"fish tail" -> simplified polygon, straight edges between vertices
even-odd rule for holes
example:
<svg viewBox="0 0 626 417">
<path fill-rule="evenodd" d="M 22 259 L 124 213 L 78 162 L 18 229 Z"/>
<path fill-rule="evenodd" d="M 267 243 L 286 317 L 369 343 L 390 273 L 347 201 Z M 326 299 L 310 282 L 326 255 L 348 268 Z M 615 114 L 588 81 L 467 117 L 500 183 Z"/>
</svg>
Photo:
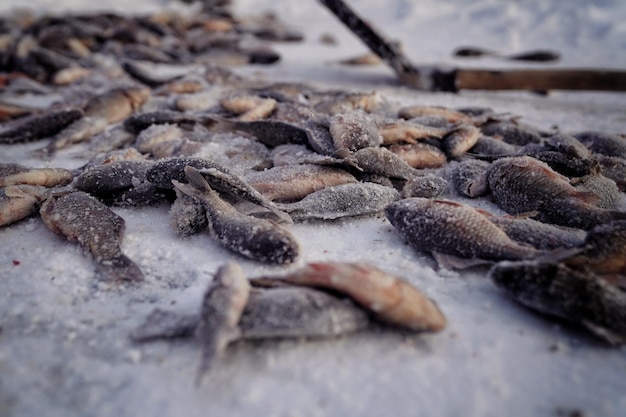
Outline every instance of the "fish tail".
<svg viewBox="0 0 626 417">
<path fill-rule="evenodd" d="M 190 165 L 185 166 L 185 177 L 187 177 L 187 180 L 191 186 L 203 192 L 204 193 L 212 191 L 211 187 L 207 181 L 198 170 Z"/>
<path fill-rule="evenodd" d="M 144 275 L 140 268 L 131 259 L 124 255 L 120 255 L 112 261 L 107 261 L 97 264 L 97 272 L 102 280 L 112 282 L 120 282 L 124 281 L 131 282 L 139 282 L 144 280 Z"/>
</svg>

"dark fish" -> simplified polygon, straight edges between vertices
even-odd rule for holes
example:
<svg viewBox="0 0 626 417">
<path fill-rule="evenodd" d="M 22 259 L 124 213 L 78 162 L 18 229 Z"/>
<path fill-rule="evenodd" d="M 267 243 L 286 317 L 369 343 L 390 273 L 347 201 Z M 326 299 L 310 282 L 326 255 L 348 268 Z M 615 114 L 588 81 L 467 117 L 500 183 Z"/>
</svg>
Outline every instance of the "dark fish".
<svg viewBox="0 0 626 417">
<path fill-rule="evenodd" d="M 185 174 L 191 185 L 173 180 L 175 187 L 184 193 L 200 199 L 204 204 L 209 222 L 209 231 L 212 237 L 229 249 L 251 259 L 272 264 L 286 264 L 294 262 L 300 253 L 299 244 L 293 235 L 286 229 L 273 222 L 248 216 L 238 212 L 233 206 L 221 199 L 217 193 L 212 190 L 200 172 L 189 165 L 185 170 Z"/>
<path fill-rule="evenodd" d="M 472 57 L 470 58 L 488 56 L 507 60 L 539 62 L 552 62 L 560 60 L 560 53 L 548 50 L 539 50 L 527 51 L 510 54 L 504 54 L 478 47 L 469 46 L 471 47 L 460 47 L 454 50 L 453 56 L 458 57 Z"/>
<path fill-rule="evenodd" d="M 578 269 L 582 267 L 590 270 L 597 274 L 622 274 L 622 279 L 626 278 L 626 220 L 612 222 L 597 226 L 588 232 L 580 252 L 562 262 L 571 267 Z"/>
<path fill-rule="evenodd" d="M 408 179 L 421 173 L 410 166 L 401 158 L 386 148 L 380 147 L 367 147 L 352 153 L 351 156 L 355 159 L 357 166 L 367 173 L 376 174 L 394 178 Z"/>
<path fill-rule="evenodd" d="M 446 200 L 435 200 L 420 198 L 409 198 L 389 204 L 385 210 L 385 215 L 390 222 L 407 241 L 415 248 L 421 251 L 436 252 L 462 258 L 488 260 L 492 261 L 529 259 L 538 256 L 541 252 L 529 246 L 514 241 L 503 231 L 493 224 L 483 214 L 464 204 Z"/>
<path fill-rule="evenodd" d="M 626 218 L 626 213 L 601 209 L 593 204 L 598 200 L 593 194 L 578 191 L 572 186 L 567 178 L 557 173 L 544 163 L 529 156 L 504 158 L 493 162 L 487 172 L 488 183 L 492 195 L 499 206 L 507 212 L 514 215 L 537 211 L 537 220 L 587 230 L 599 224 Z"/>
<path fill-rule="evenodd" d="M 197 118 L 178 111 L 168 110 L 157 110 L 159 111 L 148 112 L 131 115 L 124 122 L 124 127 L 131 132 L 137 134 L 155 124 L 170 124 L 191 126 L 197 123 Z"/>
<path fill-rule="evenodd" d="M 190 166 L 199 171 L 210 186 L 229 199 L 242 200 L 248 201 L 268 209 L 280 220 L 291 224 L 290 217 L 277 208 L 271 199 L 255 188 L 255 184 L 238 175 L 225 166 L 215 161 L 197 158 L 172 158 L 156 162 L 148 171 L 146 175 L 148 180 L 156 186 L 162 188 L 171 188 L 172 180 L 181 181 L 185 179 L 185 167 Z"/>
<path fill-rule="evenodd" d="M 273 147 L 284 144 L 304 144 L 308 143 L 308 136 L 306 130 L 295 125 L 279 121 L 271 120 L 242 121 L 223 118 L 216 115 L 211 115 L 206 117 L 215 121 L 219 129 L 230 131 L 239 131 L 253 136 L 260 142 L 270 147 Z"/>
<path fill-rule="evenodd" d="M 601 208 L 611 210 L 619 210 L 623 199 L 623 195 L 620 191 L 615 181 L 600 174 L 592 174 L 577 178 L 573 178 L 570 182 L 577 190 L 594 194 L 597 198 L 595 205 Z"/>
<path fill-rule="evenodd" d="M 514 156 L 516 153 L 518 148 L 514 145 L 508 143 L 500 139 L 489 136 L 482 135 L 478 140 L 474 146 L 468 151 L 479 156 Z"/>
<path fill-rule="evenodd" d="M 367 328 L 370 321 L 366 312 L 347 298 L 341 298 L 323 291 L 296 286 L 281 286 L 274 288 L 253 288 L 239 323 L 243 339 L 259 339 L 292 337 L 297 338 L 314 338 L 333 337 L 355 332 Z"/>
<path fill-rule="evenodd" d="M 586 146 L 591 152 L 608 156 L 626 159 L 626 139 L 622 136 L 604 132 L 586 131 L 573 134 L 573 136 Z"/>
<path fill-rule="evenodd" d="M 137 265 L 122 252 L 120 244 L 125 228 L 125 223 L 123 219 L 98 200 L 81 191 L 70 192 L 65 193 L 53 194 L 44 202 L 40 210 L 41 217 L 50 230 L 80 244 L 84 249 L 92 255 L 97 266 L 97 272 L 104 279 L 108 281 L 143 281 L 143 274 Z"/>
<path fill-rule="evenodd" d="M 201 201 L 189 196 L 176 189 L 176 198 L 169 211 L 170 224 L 177 234 L 184 237 L 199 233 L 205 230 L 208 226 L 208 220 L 204 206 Z"/>
<path fill-rule="evenodd" d="M 430 198 L 435 198 L 445 193 L 448 188 L 448 182 L 443 178 L 432 173 L 422 175 L 413 177 L 407 180 L 402 190 L 402 196 L 405 198 L 415 197 Z"/>
<path fill-rule="evenodd" d="M 516 241 L 528 244 L 540 250 L 551 250 L 561 248 L 574 248 L 580 246 L 584 241 L 586 233 L 582 230 L 562 227 L 540 222 L 529 218 L 506 216 L 497 216 L 488 214 L 487 219 L 504 231 L 510 238 Z"/>
<path fill-rule="evenodd" d="M 80 109 L 70 108 L 62 108 L 60 109 L 52 110 L 18 119 L 4 131 L 0 132 L 0 143 L 13 143 L 33 141 L 45 138 L 54 135 L 73 122 L 82 117 L 83 113 Z"/>
<path fill-rule="evenodd" d="M 610 157 L 602 155 L 596 155 L 595 158 L 600 165 L 601 169 L 601 174 L 608 178 L 609 178 L 616 182 L 618 188 L 622 191 L 626 191 L 626 159 L 622 158 L 614 157 Z"/>
<path fill-rule="evenodd" d="M 490 165 L 488 162 L 476 159 L 467 159 L 462 161 L 461 161 L 453 168 L 451 180 L 458 192 L 465 196 L 473 198 L 479 197 L 489 193 L 489 189 L 487 181 L 487 171 Z"/>
<path fill-rule="evenodd" d="M 558 317 L 581 324 L 598 336 L 612 344 L 619 345 L 626 342 L 626 293 L 600 279 L 589 271 L 573 269 L 559 263 L 543 262 L 501 262 L 494 266 L 489 274 L 494 283 L 523 305 L 542 313 Z"/>
<path fill-rule="evenodd" d="M 244 309 L 247 303 L 250 290 L 250 285 L 240 266 L 233 263 L 229 263 L 219 268 L 203 298 L 198 325 L 196 331 L 196 336 L 201 345 L 202 351 L 202 356 L 195 384 L 200 385 L 203 376 L 209 369 L 211 365 L 223 352 L 228 344 L 241 336 L 238 324 Z"/>
<path fill-rule="evenodd" d="M 491 121 L 482 125 L 481 128 L 482 133 L 487 136 L 497 137 L 501 137 L 504 142 L 515 145 L 526 145 L 530 143 L 542 143 L 543 139 L 540 131 L 531 127 L 521 125 L 517 123 L 501 121 Z"/>
<path fill-rule="evenodd" d="M 76 178 L 74 186 L 78 189 L 89 193 L 93 195 L 100 195 L 115 191 L 131 188 L 147 181 L 147 173 L 154 163 L 146 160 L 120 160 L 97 166 L 93 166 L 86 169 Z"/>
<path fill-rule="evenodd" d="M 540 161 L 544 162 L 555 171 L 568 177 L 579 177 L 598 173 L 600 169 L 599 163 L 594 159 L 584 158 L 568 155 L 562 152 L 545 150 L 537 151 L 529 150 L 520 151 L 525 155 L 530 156 Z"/>
</svg>

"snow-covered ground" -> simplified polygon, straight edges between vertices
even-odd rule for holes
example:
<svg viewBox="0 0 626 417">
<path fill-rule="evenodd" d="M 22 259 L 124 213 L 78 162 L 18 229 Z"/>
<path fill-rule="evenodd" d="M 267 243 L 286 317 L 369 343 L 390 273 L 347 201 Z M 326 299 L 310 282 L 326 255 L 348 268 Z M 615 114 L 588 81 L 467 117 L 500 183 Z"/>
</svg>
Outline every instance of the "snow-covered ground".
<svg viewBox="0 0 626 417">
<path fill-rule="evenodd" d="M 609 348 L 576 327 L 532 313 L 505 297 L 486 277 L 484 268 L 465 273 L 435 271 L 431 260 L 408 247 L 383 217 L 294 225 L 292 229 L 304 249 L 298 266 L 310 261 L 367 261 L 406 279 L 435 299 L 448 318 L 449 328 L 436 335 L 407 334 L 383 328 L 336 339 L 245 342 L 232 345 L 199 389 L 193 383 L 201 352 L 192 340 L 133 345 L 128 333 L 156 307 L 185 313 L 197 310 L 203 292 L 216 269 L 227 259 L 239 262 L 251 277 L 282 270 L 237 258 L 203 235 L 180 239 L 170 229 L 166 205 L 150 208 L 114 210 L 127 221 L 123 250 L 139 264 L 148 279 L 139 289 L 105 285 L 94 280 L 94 265 L 77 246 L 53 235 L 37 217 L 0 229 L 0 416 L 129 416 L 133 415 L 170 416 L 228 415 L 255 416 L 410 416 L 415 415 L 440 416 L 623 416 L 626 412 L 626 350 Z M 626 3 L 619 0 L 521 1 L 479 0 L 355 0 L 348 3 L 391 37 L 401 41 L 405 51 L 417 63 L 482 66 L 512 66 L 496 59 L 464 60 L 450 58 L 457 46 L 474 45 L 509 53 L 538 48 L 558 50 L 564 57 L 558 66 L 626 68 Z M 397 103 L 455 106 L 487 106 L 521 116 L 523 121 L 546 129 L 554 125 L 565 131 L 594 129 L 626 133 L 626 94 L 551 92 L 547 97 L 523 92 L 432 94 L 398 86 L 390 69 L 341 67 L 335 61 L 367 52 L 364 46 L 317 2 L 242 0 L 236 2 L 238 14 L 255 14 L 272 6 L 282 19 L 306 33 L 306 43 L 276 45 L 283 58 L 277 65 L 238 69 L 244 74 L 366 91 L 375 90 Z M 36 0 L 39 10 L 59 13 L 69 9 L 108 9 L 143 12 L 173 5 L 149 0 L 96 2 Z M 38 163 L 27 155 L 42 144 L 0 146 L 0 162 Z M 63 153 L 49 166 L 79 164 Z M 339 40 L 336 46 L 322 44 L 319 37 L 329 32 Z M 0 0 L 0 10 L 6 11 L 14 4 Z"/>
</svg>

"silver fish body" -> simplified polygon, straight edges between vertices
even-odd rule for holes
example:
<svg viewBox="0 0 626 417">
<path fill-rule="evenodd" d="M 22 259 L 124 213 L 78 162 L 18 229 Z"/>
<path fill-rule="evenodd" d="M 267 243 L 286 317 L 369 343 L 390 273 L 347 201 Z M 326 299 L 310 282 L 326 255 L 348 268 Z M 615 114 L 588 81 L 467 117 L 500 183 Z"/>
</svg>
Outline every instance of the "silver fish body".
<svg viewBox="0 0 626 417">
<path fill-rule="evenodd" d="M 330 118 L 329 127 L 335 149 L 341 149 L 345 148 L 352 151 L 368 147 L 376 147 L 381 145 L 383 141 L 373 118 L 362 110 L 358 110 L 348 113 L 335 115 Z"/>
<path fill-rule="evenodd" d="M 203 298 L 198 325 L 196 329 L 196 337 L 201 344 L 202 356 L 196 382 L 200 383 L 203 376 L 209 369 L 213 361 L 219 357 L 230 342 L 239 338 L 240 334 L 238 324 L 249 297 L 250 285 L 240 266 L 229 262 L 218 270 Z"/>
<path fill-rule="evenodd" d="M 120 244 L 125 228 L 125 223 L 123 219 L 98 200 L 81 191 L 75 191 L 51 196 L 42 204 L 40 211 L 42 219 L 51 231 L 66 237 L 70 241 L 78 242 L 84 249 L 92 255 L 97 267 L 98 274 L 107 281 L 143 281 L 143 274 L 137 265 L 122 252 Z"/>
<path fill-rule="evenodd" d="M 626 293 L 600 279 L 588 271 L 569 268 L 559 263 L 543 262 L 501 262 L 493 267 L 489 274 L 495 284 L 520 303 L 534 310 L 581 324 L 598 336 L 613 344 L 626 344 Z"/>
<path fill-rule="evenodd" d="M 323 291 L 295 286 L 285 286 L 274 288 L 265 289 L 257 288 L 253 289 L 239 323 L 243 339 L 257 339 L 299 337 L 317 338 L 326 337 L 334 337 L 368 328 L 370 320 L 367 313 L 347 298 L 341 298 Z"/>
<path fill-rule="evenodd" d="M 302 200 L 292 203 L 282 204 L 278 207 L 288 212 L 294 220 L 317 219 L 329 220 L 344 217 L 370 215 L 380 212 L 391 202 L 398 198 L 399 194 L 395 189 L 372 183 L 362 183 L 358 182 L 328 187 L 305 196 Z"/>
<path fill-rule="evenodd" d="M 402 190 L 402 196 L 405 198 L 413 197 L 432 198 L 436 198 L 445 193 L 448 188 L 448 182 L 442 177 L 432 173 L 422 175 L 413 177 L 407 180 Z"/>
<path fill-rule="evenodd" d="M 599 224 L 608 222 L 613 220 L 626 219 L 626 213 L 601 209 L 593 204 L 597 199 L 593 194 L 580 192 L 573 187 L 567 178 L 557 173 L 544 163 L 528 156 L 504 158 L 493 162 L 487 172 L 488 183 L 492 195 L 499 206 L 510 214 L 515 215 L 530 212 L 537 211 L 537 220 L 576 228 L 589 229 Z"/>
<path fill-rule="evenodd" d="M 390 222 L 407 241 L 415 248 L 421 251 L 437 252 L 462 258 L 490 260 L 494 261 L 503 260 L 516 260 L 533 258 L 541 254 L 538 250 L 512 240 L 500 229 L 492 223 L 482 214 L 467 205 L 447 200 L 435 200 L 420 198 L 409 198 L 391 203 L 385 210 L 385 215 Z"/>
<path fill-rule="evenodd" d="M 184 193 L 197 198 L 202 201 L 206 209 L 209 222 L 208 228 L 211 236 L 229 249 L 245 257 L 262 262 L 274 264 L 286 264 L 294 262 L 298 256 L 300 251 L 299 244 L 295 238 L 288 230 L 277 224 L 266 220 L 248 216 L 238 212 L 233 206 L 221 199 L 217 193 L 211 189 L 207 182 L 197 170 L 192 167 L 186 167 L 185 171 L 187 178 L 192 185 L 180 183 L 174 180 L 175 187 Z"/>
</svg>

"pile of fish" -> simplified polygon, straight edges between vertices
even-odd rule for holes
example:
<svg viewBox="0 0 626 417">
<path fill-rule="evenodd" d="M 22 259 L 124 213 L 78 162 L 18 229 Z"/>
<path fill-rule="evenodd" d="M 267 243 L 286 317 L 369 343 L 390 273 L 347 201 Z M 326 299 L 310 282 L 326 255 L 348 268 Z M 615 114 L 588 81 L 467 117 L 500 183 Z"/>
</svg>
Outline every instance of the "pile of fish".
<svg viewBox="0 0 626 417">
<path fill-rule="evenodd" d="M 489 276 L 500 287 L 531 308 L 582 324 L 613 344 L 625 342 L 626 296 L 623 291 L 626 274 L 626 138 L 612 133 L 543 131 L 487 108 L 448 108 L 420 105 L 398 106 L 375 92 L 329 91 L 298 83 L 269 83 L 237 75 L 224 64 L 271 63 L 269 48 L 258 46 L 259 40 L 298 41 L 302 37 L 277 22 L 275 16 L 246 20 L 220 14 L 186 18 L 170 14 L 131 18 L 108 14 L 1 20 L 0 73 L 0 145 L 47 141 L 29 157 L 41 159 L 41 169 L 0 162 L 0 226 L 6 226 L 37 213 L 52 231 L 80 244 L 93 258 L 100 278 L 111 282 L 144 280 L 142 270 L 119 249 L 125 222 L 110 206 L 136 207 L 170 203 L 170 224 L 181 238 L 202 232 L 237 255 L 263 263 L 290 266 L 298 261 L 302 249 L 289 227 L 296 221 L 324 221 L 381 214 L 416 251 L 431 253 L 442 267 L 463 268 L 479 264 L 493 264 Z M 446 326 L 442 313 L 412 286 L 372 267 L 349 264 L 313 264 L 283 277 L 252 280 L 252 287 L 235 265 L 222 268 L 207 293 L 199 317 L 175 319 L 173 328 L 139 329 L 135 339 L 147 339 L 161 335 L 197 334 L 205 350 L 202 370 L 231 341 L 238 338 L 328 336 L 359 330 L 370 321 L 363 308 L 384 322 L 415 329 L 437 331 Z M 85 159 L 85 165 L 75 170 L 46 167 L 61 153 Z M 488 200 L 509 215 L 498 215 L 459 201 Z M 150 322 L 170 323 L 169 315 L 157 312 Z"/>
</svg>

